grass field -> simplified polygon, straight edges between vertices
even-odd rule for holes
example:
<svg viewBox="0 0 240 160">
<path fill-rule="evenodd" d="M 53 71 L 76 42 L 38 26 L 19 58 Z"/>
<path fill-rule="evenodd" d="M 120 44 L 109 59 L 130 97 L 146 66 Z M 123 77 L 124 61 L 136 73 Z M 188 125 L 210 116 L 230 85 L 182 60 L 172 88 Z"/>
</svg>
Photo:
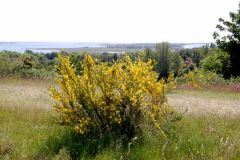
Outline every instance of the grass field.
<svg viewBox="0 0 240 160">
<path fill-rule="evenodd" d="M 187 114 L 194 115 L 199 115 L 203 114 L 204 115 L 208 113 L 209 114 L 215 114 L 219 116 L 227 116 L 225 115 L 234 116 L 239 116 L 240 114 L 240 93 L 218 92 L 214 92 L 210 90 L 206 91 L 198 91 L 190 90 L 186 91 L 178 90 L 168 95 L 169 105 L 173 106 L 179 110 L 184 110 L 188 109 L 188 110 Z"/>
<path fill-rule="evenodd" d="M 141 160 L 152 159 L 240 159 L 240 138 L 239 140 L 240 129 L 239 106 L 240 108 L 240 93 L 222 92 L 207 90 L 203 91 L 191 90 L 178 90 L 168 95 L 169 104 L 180 111 L 188 110 L 181 120 L 162 127 L 168 137 L 164 138 L 161 134 L 161 132 L 147 125 L 144 126 L 144 138 L 140 138 L 133 143 L 129 150 L 128 145 L 121 144 L 121 141 L 114 142 L 107 138 L 99 139 L 95 139 L 91 137 L 77 134 L 69 128 L 58 126 L 52 123 L 53 117 L 57 116 L 50 105 L 55 102 L 48 97 L 48 86 L 52 85 L 56 85 L 52 80 L 38 80 L 14 79 L 0 78 L 0 159 L 72 159 L 94 159 L 99 160 L 106 159 L 112 160 L 114 159 L 119 160 L 121 156 L 125 159 L 137 159 Z"/>
</svg>

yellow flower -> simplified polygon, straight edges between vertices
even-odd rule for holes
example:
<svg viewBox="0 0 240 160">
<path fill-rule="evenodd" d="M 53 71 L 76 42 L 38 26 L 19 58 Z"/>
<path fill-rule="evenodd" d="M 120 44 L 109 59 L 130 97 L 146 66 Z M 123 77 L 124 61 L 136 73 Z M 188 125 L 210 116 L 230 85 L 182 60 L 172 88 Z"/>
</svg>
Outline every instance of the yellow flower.
<svg viewBox="0 0 240 160">
<path fill-rule="evenodd" d="M 166 138 L 166 135 L 163 131 L 161 132 L 164 138 Z"/>
<path fill-rule="evenodd" d="M 139 120 L 136 118 L 144 119 L 148 118 L 152 121 L 152 125 L 159 129 L 161 125 L 157 123 L 159 119 L 166 117 L 162 115 L 170 113 L 170 107 L 164 104 L 167 102 L 166 94 L 168 90 L 175 89 L 176 81 L 173 74 L 170 74 L 166 84 L 165 80 L 157 81 L 158 75 L 153 69 L 151 59 L 146 64 L 140 57 L 137 61 L 132 62 L 130 57 L 126 53 L 125 61 L 114 62 L 111 66 L 105 63 L 100 63 L 96 64 L 97 60 L 95 60 L 89 55 L 85 53 L 81 74 L 77 73 L 74 67 L 70 62 L 69 57 L 64 56 L 60 56 L 61 64 L 58 68 L 60 72 L 57 81 L 62 91 L 58 91 L 52 87 L 49 89 L 53 98 L 58 101 L 59 104 L 53 105 L 56 111 L 61 113 L 60 119 L 62 123 L 71 126 L 75 123 L 77 123 L 77 125 L 74 129 L 79 133 L 83 134 L 94 128 L 98 131 L 103 127 L 112 127 L 111 125 L 121 124 L 126 119 L 130 118 L 133 122 Z M 189 79 L 194 80 L 191 76 L 189 76 Z M 124 114 L 119 114 L 121 110 Z M 145 117 L 139 117 L 139 114 Z M 196 73 L 190 73 L 193 75 Z"/>
</svg>

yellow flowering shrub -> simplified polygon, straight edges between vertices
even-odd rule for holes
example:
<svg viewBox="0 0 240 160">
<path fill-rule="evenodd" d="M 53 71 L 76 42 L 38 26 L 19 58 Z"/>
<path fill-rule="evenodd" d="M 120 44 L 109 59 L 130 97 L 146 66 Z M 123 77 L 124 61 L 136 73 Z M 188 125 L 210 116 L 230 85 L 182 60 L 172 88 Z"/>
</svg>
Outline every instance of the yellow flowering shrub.
<svg viewBox="0 0 240 160">
<path fill-rule="evenodd" d="M 189 72 L 184 74 L 180 73 L 182 72 L 181 70 L 179 71 L 177 79 L 174 80 L 177 81 L 178 84 L 184 84 L 191 85 L 199 89 L 202 89 L 208 85 L 211 79 L 212 80 L 216 75 L 217 74 L 203 73 L 199 72 L 197 68 L 196 67 L 193 71 L 189 71 Z"/>
<path fill-rule="evenodd" d="M 65 125 L 73 127 L 76 131 L 82 134 L 86 133 L 113 132 L 118 131 L 122 133 L 136 133 L 141 127 L 141 125 L 146 118 L 157 128 L 160 128 L 161 121 L 172 113 L 171 109 L 167 104 L 166 93 L 175 83 L 172 74 L 167 81 L 163 80 L 157 81 L 158 75 L 153 69 L 152 61 L 144 62 L 141 58 L 133 63 L 127 54 L 124 61 L 115 62 L 110 66 L 104 63 L 96 64 L 97 60 L 92 59 L 87 53 L 83 62 L 81 74 L 76 74 L 76 70 L 74 66 L 70 64 L 68 56 L 59 56 L 61 60 L 61 65 L 58 67 L 59 73 L 57 80 L 61 89 L 59 90 L 53 87 L 50 87 L 51 97 L 58 101 L 53 106 L 60 114 L 58 124 Z"/>
</svg>

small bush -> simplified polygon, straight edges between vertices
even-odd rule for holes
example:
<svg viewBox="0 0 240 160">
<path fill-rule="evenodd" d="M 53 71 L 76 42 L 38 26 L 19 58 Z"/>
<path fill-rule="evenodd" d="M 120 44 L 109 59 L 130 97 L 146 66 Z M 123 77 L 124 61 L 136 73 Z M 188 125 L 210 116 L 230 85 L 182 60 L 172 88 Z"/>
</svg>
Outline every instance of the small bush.
<svg viewBox="0 0 240 160">
<path fill-rule="evenodd" d="M 167 116 L 173 113 L 171 109 L 167 104 L 166 93 L 169 88 L 173 85 L 173 74 L 167 81 L 163 80 L 157 81 L 158 75 L 153 69 L 151 60 L 145 62 L 139 58 L 139 61 L 132 62 L 127 54 L 125 58 L 125 61 L 117 62 L 110 66 L 105 63 L 96 64 L 97 60 L 93 60 L 87 53 L 83 62 L 82 70 L 80 74 L 76 73 L 76 67 L 69 62 L 69 57 L 63 56 L 59 56 L 61 60 L 61 64 L 57 69 L 59 72 L 59 78 L 57 78 L 61 89 L 60 91 L 52 87 L 50 87 L 51 96 L 58 101 L 53 107 L 60 113 L 60 117 L 56 123 L 72 127 L 81 134 L 88 133 L 99 135 L 103 133 L 114 133 L 115 135 L 126 134 L 129 138 L 141 132 L 141 127 L 146 120 L 152 123 L 155 127 L 160 128 L 161 123 L 166 120 Z"/>
</svg>

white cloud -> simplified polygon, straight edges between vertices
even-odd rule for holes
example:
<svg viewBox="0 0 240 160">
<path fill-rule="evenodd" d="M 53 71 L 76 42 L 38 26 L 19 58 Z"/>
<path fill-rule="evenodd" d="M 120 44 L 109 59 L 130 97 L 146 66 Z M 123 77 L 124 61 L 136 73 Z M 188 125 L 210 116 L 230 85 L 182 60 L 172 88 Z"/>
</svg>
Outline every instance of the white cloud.
<svg viewBox="0 0 240 160">
<path fill-rule="evenodd" d="M 5 0 L 0 0 L 0 41 L 77 41 L 100 42 L 159 42 L 163 41 L 176 42 L 209 42 L 213 41 L 212 34 L 215 29 L 219 17 L 228 18 L 230 11 L 236 12 L 238 8 L 238 0 L 174 0 L 94 0 Z"/>
</svg>

